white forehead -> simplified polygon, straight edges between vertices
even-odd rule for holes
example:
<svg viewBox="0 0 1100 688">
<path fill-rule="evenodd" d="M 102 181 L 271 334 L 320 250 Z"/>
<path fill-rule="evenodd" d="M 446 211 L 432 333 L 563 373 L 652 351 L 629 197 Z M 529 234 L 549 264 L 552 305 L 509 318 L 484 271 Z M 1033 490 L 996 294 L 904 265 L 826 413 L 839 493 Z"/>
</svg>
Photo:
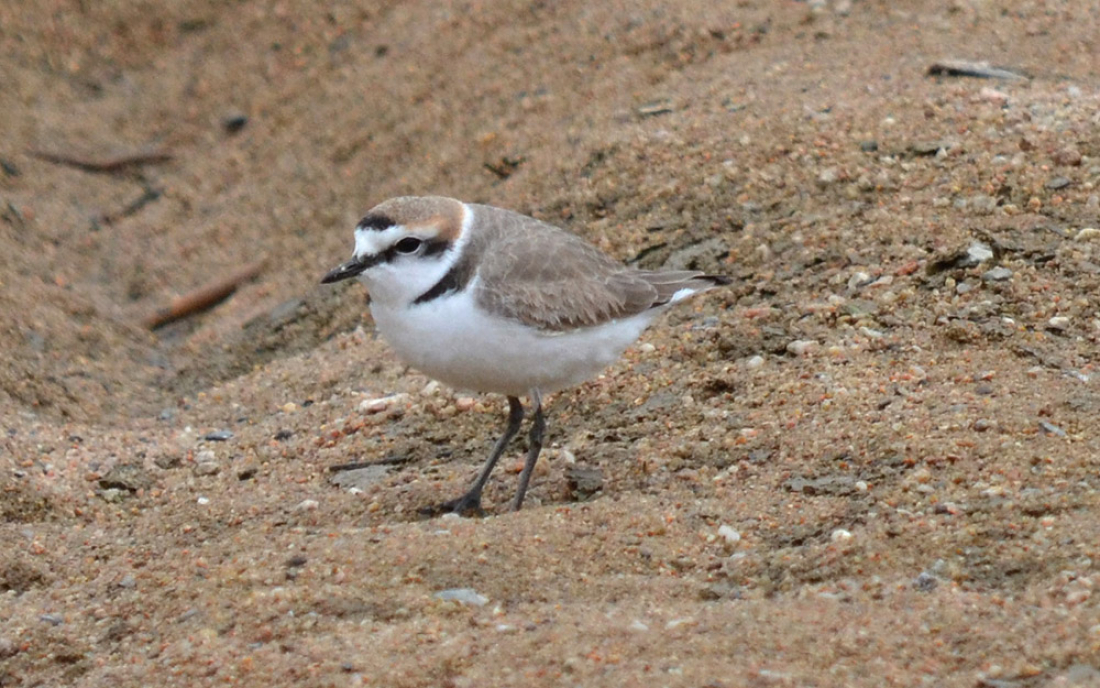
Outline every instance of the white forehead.
<svg viewBox="0 0 1100 688">
<path fill-rule="evenodd" d="M 363 256 L 370 256 L 380 254 L 401 238 L 410 234 L 406 228 L 400 225 L 395 225 L 382 230 L 367 228 L 357 228 L 354 233 L 355 241 L 354 255 L 358 257 Z"/>
</svg>

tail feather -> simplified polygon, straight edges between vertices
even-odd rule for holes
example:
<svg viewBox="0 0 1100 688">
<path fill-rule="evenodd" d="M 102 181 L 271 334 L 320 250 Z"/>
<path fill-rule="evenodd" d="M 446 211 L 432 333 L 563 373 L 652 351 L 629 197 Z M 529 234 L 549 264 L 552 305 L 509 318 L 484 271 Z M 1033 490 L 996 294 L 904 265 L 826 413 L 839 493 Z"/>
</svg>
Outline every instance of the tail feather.
<svg viewBox="0 0 1100 688">
<path fill-rule="evenodd" d="M 665 305 L 719 286 L 731 284 L 731 278 L 724 275 L 711 275 L 696 271 L 646 271 L 639 274 L 641 278 L 655 288 L 657 292 L 657 297 L 653 303 L 653 307 Z"/>
</svg>

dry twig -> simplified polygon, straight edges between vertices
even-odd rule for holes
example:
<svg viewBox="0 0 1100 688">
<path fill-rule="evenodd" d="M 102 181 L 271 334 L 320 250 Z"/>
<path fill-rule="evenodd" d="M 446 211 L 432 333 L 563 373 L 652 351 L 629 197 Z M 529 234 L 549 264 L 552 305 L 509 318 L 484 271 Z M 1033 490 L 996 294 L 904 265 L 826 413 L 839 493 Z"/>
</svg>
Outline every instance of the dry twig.
<svg viewBox="0 0 1100 688">
<path fill-rule="evenodd" d="M 264 268 L 264 261 L 259 261 L 249 265 L 228 277 L 176 298 L 166 307 L 159 309 L 142 321 L 143 326 L 151 330 L 210 308 L 228 297 L 242 284 L 256 277 Z"/>
</svg>

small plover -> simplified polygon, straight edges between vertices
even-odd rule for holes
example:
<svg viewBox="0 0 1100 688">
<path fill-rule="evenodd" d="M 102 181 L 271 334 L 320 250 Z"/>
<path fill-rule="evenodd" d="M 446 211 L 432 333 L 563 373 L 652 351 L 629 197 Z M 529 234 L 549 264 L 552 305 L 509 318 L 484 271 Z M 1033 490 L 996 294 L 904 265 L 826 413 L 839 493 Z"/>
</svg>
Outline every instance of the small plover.
<svg viewBox="0 0 1100 688">
<path fill-rule="evenodd" d="M 324 275 L 322 284 L 358 277 L 370 292 L 370 308 L 378 331 L 407 364 L 454 388 L 506 395 L 509 405 L 507 425 L 469 491 L 429 512 L 481 513 L 481 494 L 497 461 L 519 430 L 525 413 L 519 397 L 527 395 L 534 412 L 527 457 L 511 509 L 519 510 L 541 449 L 545 423 L 541 396 L 587 380 L 615 361 L 662 311 L 687 297 L 730 282 L 728 277 L 693 271 L 644 271 L 623 265 L 568 231 L 508 210 L 441 197 L 398 197 L 377 205 L 356 225 L 353 258 Z"/>
</svg>

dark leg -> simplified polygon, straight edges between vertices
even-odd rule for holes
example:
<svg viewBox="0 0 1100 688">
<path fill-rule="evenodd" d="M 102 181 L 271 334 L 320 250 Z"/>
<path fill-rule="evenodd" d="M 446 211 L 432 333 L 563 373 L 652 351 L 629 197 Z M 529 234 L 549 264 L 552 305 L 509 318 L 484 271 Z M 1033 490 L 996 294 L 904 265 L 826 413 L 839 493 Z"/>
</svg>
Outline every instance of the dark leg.
<svg viewBox="0 0 1100 688">
<path fill-rule="evenodd" d="M 516 495 L 512 505 L 512 511 L 520 510 L 527 490 L 531 475 L 536 464 L 542 447 L 543 436 L 546 426 L 540 395 L 537 390 L 532 392 L 531 398 L 535 405 L 533 420 L 529 436 L 529 445 L 527 459 L 523 470 L 520 476 Z"/>
<path fill-rule="evenodd" d="M 499 438 L 473 486 L 469 491 L 457 498 L 436 506 L 423 508 L 420 512 L 432 515 L 451 512 L 462 514 L 483 514 L 480 503 L 482 491 L 499 459 L 508 444 L 519 431 L 524 415 L 524 410 L 519 398 L 508 396 L 509 412 L 507 425 L 503 435 Z"/>
</svg>

